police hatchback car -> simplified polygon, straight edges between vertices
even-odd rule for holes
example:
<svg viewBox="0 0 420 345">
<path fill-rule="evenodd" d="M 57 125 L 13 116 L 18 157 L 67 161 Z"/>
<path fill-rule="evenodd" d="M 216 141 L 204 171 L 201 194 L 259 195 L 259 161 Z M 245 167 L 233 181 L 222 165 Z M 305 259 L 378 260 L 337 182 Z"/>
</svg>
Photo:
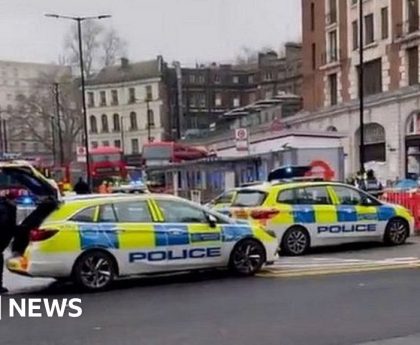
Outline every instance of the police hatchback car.
<svg viewBox="0 0 420 345">
<path fill-rule="evenodd" d="M 171 196 L 146 194 L 142 195 L 116 195 L 76 197 L 59 202 L 54 210 L 48 214 L 41 224 L 30 231 L 30 242 L 22 256 L 9 259 L 7 263 L 8 269 L 13 272 L 36 277 L 70 278 L 83 287 L 90 290 L 104 289 L 111 284 L 114 279 L 125 276 L 164 273 L 222 267 L 227 267 L 239 275 L 254 275 L 268 261 L 274 261 L 277 249 L 277 241 L 274 235 L 260 226 L 236 221 L 183 199 Z"/>
<path fill-rule="evenodd" d="M 366 241 L 382 241 L 393 246 L 403 244 L 413 231 L 414 219 L 408 210 L 401 206 L 389 204 L 383 202 L 360 190 L 346 184 L 327 182 L 292 182 L 290 183 L 268 183 L 258 186 L 237 190 L 232 206 L 229 210 L 230 215 L 236 218 L 247 219 L 263 224 L 268 229 L 275 232 L 280 242 L 281 252 L 290 255 L 302 255 L 311 247 Z"/>
</svg>

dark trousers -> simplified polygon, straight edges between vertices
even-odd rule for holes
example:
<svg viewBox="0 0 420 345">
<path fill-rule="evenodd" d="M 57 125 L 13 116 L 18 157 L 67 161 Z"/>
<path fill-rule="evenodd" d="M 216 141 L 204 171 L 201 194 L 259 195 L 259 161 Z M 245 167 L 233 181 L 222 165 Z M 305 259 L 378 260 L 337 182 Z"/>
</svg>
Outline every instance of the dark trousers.
<svg viewBox="0 0 420 345">
<path fill-rule="evenodd" d="M 3 252 L 1 253 L 0 254 L 0 288 L 3 287 L 3 278 L 4 262 L 4 256 Z"/>
</svg>

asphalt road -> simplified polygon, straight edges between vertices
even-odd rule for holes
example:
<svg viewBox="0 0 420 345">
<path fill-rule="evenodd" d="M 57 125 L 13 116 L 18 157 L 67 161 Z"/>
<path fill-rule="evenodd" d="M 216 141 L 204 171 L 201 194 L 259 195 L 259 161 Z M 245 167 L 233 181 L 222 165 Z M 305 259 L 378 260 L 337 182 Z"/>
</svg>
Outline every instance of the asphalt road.
<svg viewBox="0 0 420 345">
<path fill-rule="evenodd" d="M 154 279 L 138 279 L 120 282 L 111 291 L 93 294 L 79 294 L 69 286 L 51 287 L 41 293 L 18 296 L 13 298 L 38 296 L 51 298 L 82 297 L 83 315 L 77 319 L 63 318 L 11 319 L 4 315 L 0 325 L 0 345 L 7 345 L 106 345 L 110 344 L 127 345 L 215 345 L 249 345 L 281 345 L 378 344 L 395 345 L 420 343 L 420 269 L 404 269 L 391 271 L 295 278 L 270 278 L 258 277 L 246 279 L 233 278 L 223 273 L 216 273 Z"/>
</svg>

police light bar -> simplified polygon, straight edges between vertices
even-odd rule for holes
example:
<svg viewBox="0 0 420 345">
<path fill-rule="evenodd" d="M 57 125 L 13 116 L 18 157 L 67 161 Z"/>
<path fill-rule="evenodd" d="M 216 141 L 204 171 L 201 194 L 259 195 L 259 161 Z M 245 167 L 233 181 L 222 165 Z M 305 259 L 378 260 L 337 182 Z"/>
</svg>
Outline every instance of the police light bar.
<svg viewBox="0 0 420 345">
<path fill-rule="evenodd" d="M 307 176 L 309 177 L 296 177 L 288 179 L 282 179 L 271 181 L 271 182 L 273 185 L 289 183 L 298 182 L 324 182 L 325 180 L 324 178 L 320 177 L 311 177 Z"/>
</svg>

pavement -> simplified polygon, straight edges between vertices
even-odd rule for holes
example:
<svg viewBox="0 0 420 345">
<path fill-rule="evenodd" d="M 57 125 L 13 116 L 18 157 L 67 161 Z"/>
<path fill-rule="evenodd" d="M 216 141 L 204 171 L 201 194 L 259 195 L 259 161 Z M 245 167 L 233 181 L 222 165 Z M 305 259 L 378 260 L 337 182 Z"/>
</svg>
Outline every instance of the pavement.
<svg viewBox="0 0 420 345">
<path fill-rule="evenodd" d="M 8 298 L 20 299 L 24 297 L 57 298 L 82 298 L 83 315 L 79 318 L 8 318 L 3 307 L 3 318 L 0 322 L 0 345 L 7 345 L 115 345 L 173 345 L 240 345 L 302 345 L 420 345 L 420 238 L 411 238 L 408 244 L 398 247 L 385 247 L 379 244 L 353 245 L 318 249 L 303 257 L 283 257 L 255 278 L 235 278 L 222 271 L 197 274 L 185 274 L 156 278 L 138 278 L 120 281 L 109 291 L 90 294 L 79 293 L 72 284 L 51 284 L 52 280 L 24 278 L 7 273 L 5 277 L 6 284 L 11 288 L 11 295 L 3 297 L 3 305 Z"/>
</svg>

